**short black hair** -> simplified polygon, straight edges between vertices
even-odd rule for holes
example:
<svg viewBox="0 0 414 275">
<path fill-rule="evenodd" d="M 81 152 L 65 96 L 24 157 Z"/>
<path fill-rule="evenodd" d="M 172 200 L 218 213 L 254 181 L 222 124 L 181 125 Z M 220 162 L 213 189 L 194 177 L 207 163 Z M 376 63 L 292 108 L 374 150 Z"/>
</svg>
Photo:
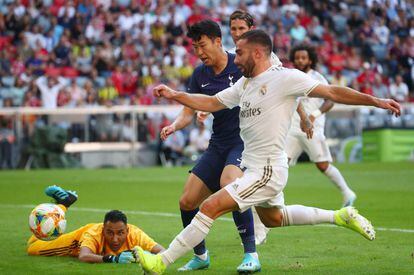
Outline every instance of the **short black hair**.
<svg viewBox="0 0 414 275">
<path fill-rule="evenodd" d="M 259 29 L 254 29 L 256 30 L 251 30 L 241 35 L 239 41 L 243 39 L 250 43 L 258 44 L 265 47 L 269 56 L 271 55 L 272 49 L 272 41 L 269 35 L 264 31 Z"/>
<path fill-rule="evenodd" d="M 302 43 L 304 44 L 299 44 L 293 47 L 290 52 L 289 56 L 289 60 L 293 63 L 294 63 L 295 55 L 297 51 L 306 51 L 308 54 L 308 56 L 312 63 L 311 64 L 311 68 L 314 69 L 315 69 L 318 62 L 318 58 L 315 47 L 309 44 Z"/>
<path fill-rule="evenodd" d="M 218 24 L 212 20 L 208 19 L 207 19 L 200 21 L 188 27 L 187 37 L 191 38 L 194 41 L 198 41 L 200 40 L 202 35 L 205 35 L 211 39 L 220 38 L 222 37 L 221 30 Z"/>
<path fill-rule="evenodd" d="M 238 10 L 235 11 L 230 15 L 229 26 L 231 26 L 231 21 L 237 19 L 245 21 L 248 27 L 250 28 L 254 26 L 254 20 L 253 16 L 249 13 L 243 10 L 238 9 Z"/>
<path fill-rule="evenodd" d="M 127 225 L 127 219 L 126 215 L 122 212 L 118 210 L 111 210 L 105 214 L 104 220 L 104 224 L 106 224 L 108 221 L 114 223 L 121 221 L 122 222 L 126 225 Z"/>
</svg>

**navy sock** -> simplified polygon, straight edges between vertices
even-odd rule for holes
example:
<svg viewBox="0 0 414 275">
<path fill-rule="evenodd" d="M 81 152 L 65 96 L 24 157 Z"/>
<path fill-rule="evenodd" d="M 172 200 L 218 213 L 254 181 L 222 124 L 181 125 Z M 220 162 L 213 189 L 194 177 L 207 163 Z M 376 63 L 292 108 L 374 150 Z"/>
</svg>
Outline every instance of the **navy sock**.
<svg viewBox="0 0 414 275">
<path fill-rule="evenodd" d="M 181 217 L 183 225 L 183 227 L 185 227 L 189 225 L 194 217 L 199 211 L 199 208 L 195 208 L 197 209 L 186 211 L 188 210 L 184 210 L 180 209 L 181 213 Z M 203 239 L 203 241 L 193 248 L 195 254 L 197 255 L 201 255 L 205 253 L 206 251 L 205 242 Z"/>
<path fill-rule="evenodd" d="M 236 211 L 232 212 L 234 221 L 236 225 L 243 244 L 245 253 L 252 253 L 256 252 L 255 238 L 254 233 L 254 227 L 252 211 L 253 210 L 249 209 L 241 214 L 239 211 Z"/>
</svg>

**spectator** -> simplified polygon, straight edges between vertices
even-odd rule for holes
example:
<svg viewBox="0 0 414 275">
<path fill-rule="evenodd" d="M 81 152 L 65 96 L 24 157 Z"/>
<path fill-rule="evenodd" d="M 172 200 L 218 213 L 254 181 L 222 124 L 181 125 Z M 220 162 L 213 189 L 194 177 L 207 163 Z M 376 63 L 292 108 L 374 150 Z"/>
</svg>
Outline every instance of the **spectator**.
<svg viewBox="0 0 414 275">
<path fill-rule="evenodd" d="M 6 169 L 13 169 L 12 160 L 12 148 L 14 141 L 15 143 L 15 138 L 14 133 L 12 129 L 13 118 L 9 116 L 1 116 L 0 119 L 0 170 L 5 166 Z M 3 108 L 13 107 L 12 99 L 6 98 L 3 103 Z"/>
<path fill-rule="evenodd" d="M 397 75 L 395 78 L 394 82 L 390 85 L 390 94 L 393 99 L 399 102 L 408 102 L 408 98 L 409 92 L 407 84 L 403 82 L 402 76 L 401 75 Z"/>
<path fill-rule="evenodd" d="M 59 105 L 57 105 L 57 100 L 58 94 L 61 89 L 67 85 L 67 80 L 62 77 L 48 76 L 49 77 L 41 76 L 43 77 L 39 77 L 36 81 L 36 84 L 39 89 L 41 93 L 42 106 L 45 108 L 55 108 Z"/>
<path fill-rule="evenodd" d="M 382 75 L 376 74 L 375 77 L 374 83 L 372 87 L 373 92 L 373 96 L 381 98 L 389 98 L 390 96 L 388 88 L 383 82 L 381 76 Z"/>
<path fill-rule="evenodd" d="M 185 144 L 185 138 L 183 132 L 179 130 L 170 135 L 168 139 L 165 140 L 162 144 L 162 145 L 161 149 L 166 161 L 166 165 L 169 166 L 173 166 L 181 164 L 179 162 L 183 155 L 183 152 Z"/>
</svg>

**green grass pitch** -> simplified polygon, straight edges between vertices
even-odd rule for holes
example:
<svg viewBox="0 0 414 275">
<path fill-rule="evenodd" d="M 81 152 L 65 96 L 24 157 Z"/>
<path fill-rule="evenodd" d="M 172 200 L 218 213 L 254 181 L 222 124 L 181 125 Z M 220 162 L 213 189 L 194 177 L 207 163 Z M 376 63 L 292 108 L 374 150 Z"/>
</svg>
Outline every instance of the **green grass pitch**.
<svg viewBox="0 0 414 275">
<path fill-rule="evenodd" d="M 31 257 L 26 255 L 26 242 L 30 235 L 28 227 L 28 216 L 32 205 L 50 201 L 43 193 L 44 187 L 54 184 L 78 191 L 79 200 L 67 213 L 68 231 L 90 222 L 101 222 L 104 212 L 111 209 L 122 209 L 128 214 L 129 222 L 138 225 L 157 241 L 166 247 L 172 239 L 182 229 L 178 208 L 178 201 L 189 167 L 166 169 L 159 168 L 139 169 L 69 170 L 19 171 L 0 172 L 0 243 L 2 248 L 0 258 L 0 274 L 108 274 L 116 272 L 120 274 L 140 274 L 137 265 L 87 264 L 68 257 Z M 337 165 L 358 196 L 356 206 L 362 214 L 369 218 L 377 229 L 377 239 L 371 242 L 346 229 L 327 226 L 310 226 L 279 228 L 271 230 L 266 244 L 258 248 L 262 265 L 262 274 L 414 274 L 414 163 L 384 164 L 374 163 L 370 164 Z M 336 210 L 341 204 L 341 195 L 330 182 L 310 163 L 291 168 L 285 195 L 286 204 L 300 204 Z M 212 264 L 209 270 L 197 272 L 193 274 L 236 274 L 236 266 L 241 263 L 242 247 L 230 215 L 216 221 L 206 242 L 211 253 Z M 175 270 L 191 257 L 190 253 L 168 269 L 168 274 L 177 274 Z"/>
</svg>

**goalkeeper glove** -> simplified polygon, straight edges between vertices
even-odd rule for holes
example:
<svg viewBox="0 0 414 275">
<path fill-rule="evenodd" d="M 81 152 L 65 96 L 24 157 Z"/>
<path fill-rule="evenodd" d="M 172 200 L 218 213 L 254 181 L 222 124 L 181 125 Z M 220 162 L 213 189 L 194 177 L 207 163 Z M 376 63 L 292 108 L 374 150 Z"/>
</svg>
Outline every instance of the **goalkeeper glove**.
<svg viewBox="0 0 414 275">
<path fill-rule="evenodd" d="M 105 255 L 103 258 L 103 262 L 108 263 L 116 263 L 125 264 L 135 262 L 137 261 L 130 250 L 126 250 L 115 256 L 116 255 Z"/>
</svg>

